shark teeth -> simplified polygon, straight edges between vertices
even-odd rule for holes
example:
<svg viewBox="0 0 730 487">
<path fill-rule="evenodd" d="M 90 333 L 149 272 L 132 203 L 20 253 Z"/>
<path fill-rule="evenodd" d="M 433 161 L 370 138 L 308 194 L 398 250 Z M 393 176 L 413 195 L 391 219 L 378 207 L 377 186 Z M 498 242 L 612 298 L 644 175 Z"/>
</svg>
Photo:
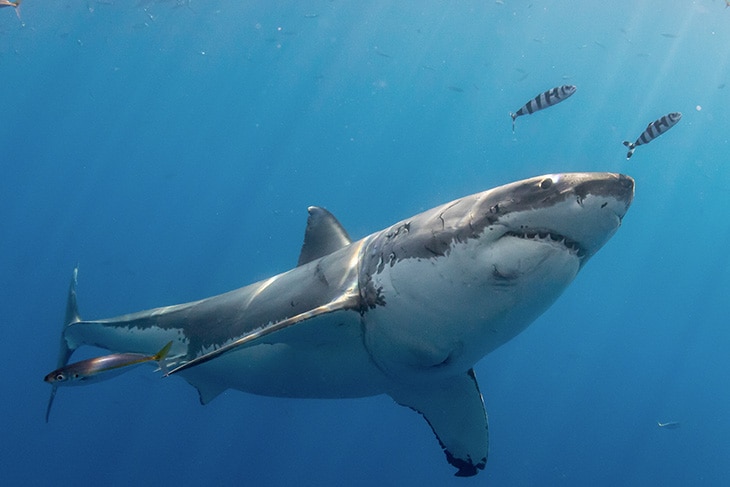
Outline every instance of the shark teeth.
<svg viewBox="0 0 730 487">
<path fill-rule="evenodd" d="M 528 231 L 518 232 L 510 231 L 504 235 L 518 238 L 546 242 L 554 242 L 560 244 L 573 254 L 577 255 L 580 259 L 585 256 L 585 250 L 576 242 L 564 236 L 548 231 Z"/>
</svg>

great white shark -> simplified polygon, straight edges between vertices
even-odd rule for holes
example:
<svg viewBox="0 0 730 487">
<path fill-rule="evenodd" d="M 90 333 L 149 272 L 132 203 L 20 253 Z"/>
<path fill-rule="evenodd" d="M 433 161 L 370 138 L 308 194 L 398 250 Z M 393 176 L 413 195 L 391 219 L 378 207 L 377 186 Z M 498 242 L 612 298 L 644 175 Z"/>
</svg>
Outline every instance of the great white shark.
<svg viewBox="0 0 730 487">
<path fill-rule="evenodd" d="M 311 206 L 298 265 L 292 270 L 227 293 L 193 302 L 92 321 L 80 319 L 76 299 L 76 270 L 71 282 L 58 366 L 65 367 L 75 349 L 87 344 L 121 353 L 155 354 L 169 342 L 173 342 L 164 368 L 168 375 L 179 375 L 196 388 L 204 405 L 228 388 L 261 395 L 295 398 L 353 398 L 384 394 L 420 413 L 430 425 L 458 476 L 472 476 L 485 467 L 488 453 L 488 421 L 473 366 L 483 357 L 520 333 L 558 298 L 584 265 L 618 229 L 634 195 L 634 181 L 628 176 L 610 173 L 569 173 L 546 175 L 519 181 L 452 201 L 402 221 L 354 242 L 333 215 L 321 208 Z"/>
</svg>

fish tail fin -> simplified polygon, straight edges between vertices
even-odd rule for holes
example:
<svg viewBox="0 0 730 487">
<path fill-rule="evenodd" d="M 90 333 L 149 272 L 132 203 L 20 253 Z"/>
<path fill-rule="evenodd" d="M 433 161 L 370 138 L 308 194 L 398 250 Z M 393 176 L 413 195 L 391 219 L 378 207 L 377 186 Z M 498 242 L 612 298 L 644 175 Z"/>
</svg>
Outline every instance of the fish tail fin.
<svg viewBox="0 0 730 487">
<path fill-rule="evenodd" d="M 169 341 L 158 353 L 153 356 L 153 360 L 158 362 L 165 359 L 169 352 L 172 346 L 173 342 Z"/>
<path fill-rule="evenodd" d="M 627 155 L 627 159 L 630 159 L 632 156 L 636 147 L 635 144 L 628 141 L 623 141 L 623 144 L 629 149 Z"/>
<path fill-rule="evenodd" d="M 518 115 L 514 113 L 510 112 L 510 116 L 512 119 L 512 132 L 515 133 L 515 122 Z"/>
<path fill-rule="evenodd" d="M 77 347 L 71 346 L 66 339 L 65 334 L 66 328 L 74 323 L 81 321 L 78 309 L 76 291 L 78 272 L 78 264 L 74 269 L 71 281 L 69 287 L 66 309 L 62 333 L 60 343 L 60 347 L 58 359 L 57 368 L 61 368 L 67 365 L 70 358 Z M 54 383 L 47 407 L 45 419 L 47 424 L 49 420 L 50 411 L 56 394 L 57 387 Z"/>
<path fill-rule="evenodd" d="M 167 363 L 165 361 L 174 341 L 170 341 L 158 352 L 152 357 L 154 361 L 158 364 L 159 368 L 163 373 L 163 375 L 167 375 L 168 371 Z"/>
<path fill-rule="evenodd" d="M 20 8 L 19 8 L 22 1 L 23 0 L 18 0 L 15 2 L 14 9 L 18 19 L 22 21 L 20 13 Z"/>
</svg>

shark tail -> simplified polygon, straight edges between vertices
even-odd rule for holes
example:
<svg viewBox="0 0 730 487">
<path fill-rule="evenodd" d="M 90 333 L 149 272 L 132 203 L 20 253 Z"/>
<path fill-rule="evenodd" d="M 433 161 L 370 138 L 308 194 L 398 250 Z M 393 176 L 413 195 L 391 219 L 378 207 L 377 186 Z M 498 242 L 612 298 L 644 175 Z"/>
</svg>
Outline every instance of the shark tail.
<svg viewBox="0 0 730 487">
<path fill-rule="evenodd" d="M 65 331 L 68 326 L 81 320 L 78 310 L 76 291 L 78 272 L 78 264 L 74 269 L 68 292 L 66 311 L 64 320 L 63 331 L 61 337 L 57 368 L 62 368 L 67 365 L 71 356 L 76 348 L 69 345 L 65 337 Z M 48 424 L 51 409 L 57 391 L 57 387 L 54 383 L 47 407 L 45 419 Z M 169 346 L 166 350 L 169 351 Z"/>
</svg>

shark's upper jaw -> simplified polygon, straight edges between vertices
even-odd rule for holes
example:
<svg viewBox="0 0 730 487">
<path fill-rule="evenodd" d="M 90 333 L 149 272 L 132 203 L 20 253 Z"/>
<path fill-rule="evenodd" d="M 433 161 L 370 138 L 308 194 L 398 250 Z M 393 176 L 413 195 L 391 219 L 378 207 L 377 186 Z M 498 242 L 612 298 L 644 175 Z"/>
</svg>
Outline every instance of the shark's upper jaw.
<svg viewBox="0 0 730 487">
<path fill-rule="evenodd" d="M 511 237 L 534 241 L 545 244 L 561 247 L 578 258 L 583 258 L 586 254 L 585 249 L 578 243 L 562 235 L 558 234 L 546 229 L 547 230 L 534 230 L 508 231 L 503 237 Z"/>
<path fill-rule="evenodd" d="M 633 198 L 634 186 L 633 179 L 623 175 L 604 173 L 574 173 L 542 176 L 503 187 L 485 199 L 482 207 L 488 206 L 486 233 L 495 232 L 494 238 L 518 238 L 533 241 L 539 244 L 557 246 L 576 256 L 583 263 L 600 249 L 618 228 Z"/>
</svg>

